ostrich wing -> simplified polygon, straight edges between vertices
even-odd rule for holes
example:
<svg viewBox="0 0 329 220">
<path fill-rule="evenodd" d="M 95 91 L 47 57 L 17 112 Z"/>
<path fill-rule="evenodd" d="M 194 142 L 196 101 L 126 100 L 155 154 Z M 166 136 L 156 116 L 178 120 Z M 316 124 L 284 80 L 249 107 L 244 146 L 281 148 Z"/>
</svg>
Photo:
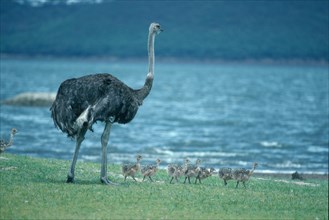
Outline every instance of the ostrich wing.
<svg viewBox="0 0 329 220">
<path fill-rule="evenodd" d="M 63 82 L 59 88 L 56 98 L 51 108 L 52 115 L 55 125 L 70 136 L 75 136 L 79 129 L 75 126 L 75 122 L 82 113 L 86 113 L 86 117 L 89 127 L 96 121 L 107 121 L 113 118 L 113 122 L 123 123 L 127 123 L 133 119 L 138 110 L 139 102 L 135 95 L 134 91 L 116 78 L 109 74 L 96 74 L 94 75 L 88 75 L 83 77 L 70 79 Z"/>
</svg>

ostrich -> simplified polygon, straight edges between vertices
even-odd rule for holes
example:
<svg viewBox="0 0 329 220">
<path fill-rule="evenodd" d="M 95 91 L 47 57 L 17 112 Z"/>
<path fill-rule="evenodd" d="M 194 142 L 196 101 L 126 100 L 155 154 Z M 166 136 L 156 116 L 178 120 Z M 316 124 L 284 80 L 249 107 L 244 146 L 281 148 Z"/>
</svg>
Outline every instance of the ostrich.
<svg viewBox="0 0 329 220">
<path fill-rule="evenodd" d="M 233 178 L 233 170 L 232 168 L 224 167 L 222 168 L 220 168 L 218 173 L 219 177 L 220 178 L 224 180 L 224 184 L 226 187 L 227 183 L 227 180 L 232 180 Z"/>
<path fill-rule="evenodd" d="M 137 155 L 136 158 L 136 163 L 134 164 L 123 164 L 122 167 L 122 172 L 124 176 L 124 181 L 126 181 L 127 176 L 130 176 L 137 182 L 136 178 L 135 180 L 135 175 L 140 169 L 140 161 L 142 158 L 142 156 L 141 155 Z"/>
<path fill-rule="evenodd" d="M 201 161 L 200 159 L 197 159 L 195 165 L 189 165 L 186 170 L 185 173 L 185 178 L 184 183 L 185 185 L 187 178 L 189 182 L 190 183 L 191 183 L 190 181 L 190 177 L 196 177 L 198 174 L 200 170 L 199 163 L 200 165 Z"/>
<path fill-rule="evenodd" d="M 215 169 L 211 167 L 211 168 L 200 167 L 200 170 L 196 177 L 195 182 L 196 185 L 198 179 L 200 184 L 201 184 L 201 179 L 205 179 L 211 176 L 212 176 L 212 175 L 215 170 Z"/>
<path fill-rule="evenodd" d="M 144 177 L 143 178 L 143 182 L 147 176 L 148 178 L 149 176 L 149 180 L 150 178 L 151 182 L 153 182 L 153 178 L 152 180 L 151 176 L 155 175 L 158 170 L 161 160 L 159 159 L 157 159 L 156 162 L 156 164 L 148 165 L 142 167 L 141 172 Z"/>
<path fill-rule="evenodd" d="M 189 166 L 190 161 L 187 159 L 186 158 L 183 165 L 173 164 L 168 164 L 167 171 L 168 175 L 173 178 L 171 178 L 170 182 L 171 184 L 173 179 L 175 179 L 177 183 L 178 182 L 178 178 L 183 175 L 184 175 L 185 171 L 186 171 L 188 166 Z"/>
<path fill-rule="evenodd" d="M 92 131 L 92 125 L 97 121 L 105 122 L 105 127 L 101 137 L 102 152 L 101 165 L 101 182 L 108 185 L 113 183 L 108 179 L 107 172 L 107 149 L 111 128 L 113 123 L 125 124 L 130 122 L 135 116 L 140 105 L 142 105 L 143 101 L 149 94 L 152 87 L 154 75 L 154 46 L 155 36 L 162 31 L 158 23 L 151 23 L 149 28 L 148 41 L 148 55 L 149 67 L 147 76 L 143 87 L 136 90 L 129 87 L 115 77 L 109 74 L 99 74 L 89 75 L 78 78 L 69 79 L 63 82 L 60 86 L 57 93 L 56 98 L 50 109 L 55 126 L 68 135 L 68 137 L 76 138 L 76 145 L 72 161 L 67 178 L 68 183 L 74 182 L 74 174 L 80 146 L 84 139 L 86 133 L 88 129 Z"/>
<path fill-rule="evenodd" d="M 9 141 L 7 142 L 3 140 L 0 140 L 0 154 L 4 152 L 6 148 L 10 147 L 13 143 L 14 137 L 17 132 L 17 129 L 16 128 L 12 128 L 11 130 L 10 137 Z"/>
<path fill-rule="evenodd" d="M 242 182 L 246 189 L 245 182 L 247 182 L 254 172 L 254 171 L 258 164 L 255 162 L 254 164 L 253 162 L 253 166 L 252 170 L 245 169 L 243 168 L 237 169 L 233 171 L 233 179 L 237 180 L 236 188 L 238 188 L 239 182 Z"/>
</svg>

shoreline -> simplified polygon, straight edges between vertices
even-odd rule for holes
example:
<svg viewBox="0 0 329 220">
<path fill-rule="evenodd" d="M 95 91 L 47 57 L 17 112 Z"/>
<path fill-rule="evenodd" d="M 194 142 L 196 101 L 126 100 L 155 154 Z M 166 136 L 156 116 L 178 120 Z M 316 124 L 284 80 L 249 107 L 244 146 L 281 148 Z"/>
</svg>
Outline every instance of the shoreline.
<svg viewBox="0 0 329 220">
<path fill-rule="evenodd" d="M 258 178 L 273 178 L 284 179 L 288 179 L 292 180 L 292 174 L 296 172 L 296 171 L 285 171 L 265 170 L 255 170 L 253 177 Z M 322 180 L 327 180 L 328 182 L 329 177 L 329 173 L 325 173 L 306 171 L 305 172 L 301 171 L 297 171 L 300 175 L 301 175 L 303 179 L 296 179 L 293 181 L 298 181 L 302 180 L 302 181 L 311 179 Z M 37 157 L 26 155 L 20 155 L 9 153 L 5 153 L 5 155 L 0 156 L 0 161 L 2 160 L 6 160 L 6 154 L 11 155 L 22 157 L 27 157 L 32 159 L 43 160 L 48 160 L 50 161 L 55 160 L 66 161 L 68 160 L 53 158 L 41 157 Z M 80 160 L 80 163 L 96 163 L 97 165 L 97 162 L 88 161 Z M 159 169 L 165 171 L 166 173 L 166 166 L 160 166 Z M 109 166 L 120 166 L 120 164 L 112 163 L 109 164 Z M 216 171 L 212 176 L 218 176 L 218 168 L 216 168 L 217 173 Z M 1 171 L 2 166 L 0 167 L 0 173 Z"/>
<path fill-rule="evenodd" d="M 266 57 L 258 59 L 254 58 L 239 59 L 203 58 L 204 59 L 196 58 L 189 58 L 165 57 L 157 56 L 155 61 L 162 63 L 188 64 L 192 63 L 197 64 L 234 64 L 257 65 L 291 65 L 314 66 L 329 66 L 329 60 L 323 59 L 319 60 L 295 58 L 287 59 L 280 59 L 266 58 Z M 147 57 L 130 57 L 122 58 L 124 57 L 106 56 L 65 56 L 43 55 L 39 55 L 9 54 L 0 54 L 1 59 L 16 59 L 27 60 L 31 59 L 50 60 L 66 60 L 70 61 L 75 60 L 99 61 L 118 62 L 147 62 Z"/>
<path fill-rule="evenodd" d="M 273 172 L 265 173 L 267 172 L 257 172 L 255 171 L 253 175 L 254 177 L 258 178 L 262 178 L 269 177 L 274 178 L 291 179 L 292 181 L 292 173 Z M 310 173 L 305 173 L 307 174 L 300 172 L 302 173 L 298 173 L 304 178 L 302 180 L 316 179 L 321 180 L 328 180 L 328 176 L 329 177 L 328 173 L 324 174 Z M 299 181 L 299 178 L 298 180 L 296 179 L 295 181 Z"/>
</svg>

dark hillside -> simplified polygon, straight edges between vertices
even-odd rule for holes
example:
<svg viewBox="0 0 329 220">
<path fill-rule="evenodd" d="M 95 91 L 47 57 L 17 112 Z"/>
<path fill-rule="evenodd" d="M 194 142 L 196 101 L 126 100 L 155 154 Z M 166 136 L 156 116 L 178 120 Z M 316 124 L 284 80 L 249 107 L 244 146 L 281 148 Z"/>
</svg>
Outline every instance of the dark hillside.
<svg viewBox="0 0 329 220">
<path fill-rule="evenodd" d="M 177 57 L 203 59 L 261 59 L 265 58 L 280 59 L 328 60 L 329 37 L 328 32 L 328 1 L 195 1 L 105 1 L 99 4 L 44 4 L 38 7 L 33 7 L 27 4 L 19 4 L 14 1 L 4 0 L 1 4 L 1 54 L 72 56 L 109 56 L 125 58 L 146 56 L 146 41 L 149 22 L 158 21 L 166 31 L 156 41 L 157 55 L 163 57 Z"/>
</svg>

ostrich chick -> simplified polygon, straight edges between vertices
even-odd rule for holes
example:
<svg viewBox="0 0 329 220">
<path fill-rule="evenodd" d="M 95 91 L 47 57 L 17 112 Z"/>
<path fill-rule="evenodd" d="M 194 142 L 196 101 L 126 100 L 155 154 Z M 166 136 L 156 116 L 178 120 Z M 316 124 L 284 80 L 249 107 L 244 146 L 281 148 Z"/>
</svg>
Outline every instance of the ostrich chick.
<svg viewBox="0 0 329 220">
<path fill-rule="evenodd" d="M 191 177 L 196 177 L 198 174 L 200 170 L 199 163 L 200 165 L 201 161 L 200 159 L 197 159 L 195 165 L 189 165 L 186 170 L 185 173 L 185 178 L 184 183 L 185 185 L 187 178 L 189 182 L 190 183 L 191 183 L 190 180 Z"/>
<path fill-rule="evenodd" d="M 143 182 L 147 176 L 148 178 L 149 176 L 149 180 L 150 179 L 152 183 L 153 181 L 151 177 L 151 176 L 155 175 L 158 170 L 159 165 L 161 161 L 162 160 L 158 159 L 156 160 L 156 164 L 144 166 L 141 168 L 141 172 L 144 177 L 143 178 Z"/>
<path fill-rule="evenodd" d="M 178 182 L 178 178 L 185 174 L 185 170 L 186 171 L 188 166 L 190 162 L 187 158 L 186 160 L 185 158 L 184 165 L 173 164 L 169 164 L 167 168 L 167 172 L 170 177 L 172 177 L 170 181 L 171 184 L 172 182 L 172 180 L 175 179 L 177 183 Z"/>
<path fill-rule="evenodd" d="M 222 168 L 220 168 L 218 173 L 219 177 L 220 178 L 224 180 L 224 184 L 226 187 L 227 183 L 227 180 L 232 180 L 233 178 L 233 172 L 232 168 L 224 167 Z"/>
<path fill-rule="evenodd" d="M 137 162 L 133 164 L 123 164 L 122 167 L 122 172 L 124 176 L 124 180 L 126 181 L 127 176 L 130 176 L 137 182 L 136 178 L 135 180 L 135 175 L 140 169 L 140 161 L 142 158 L 142 156 L 141 155 L 137 155 L 136 158 Z"/>
<path fill-rule="evenodd" d="M 201 184 L 201 179 L 205 179 L 211 176 L 212 176 L 212 174 L 215 170 L 215 169 L 211 167 L 211 168 L 200 167 L 200 170 L 197 176 L 196 177 L 195 183 L 196 185 L 198 179 L 200 184 Z"/>
<path fill-rule="evenodd" d="M 0 154 L 4 152 L 6 148 L 10 147 L 13 143 L 14 137 L 17 132 L 17 129 L 16 128 L 12 128 L 11 130 L 10 137 L 9 141 L 7 142 L 3 140 L 0 140 Z"/>
<path fill-rule="evenodd" d="M 234 170 L 233 174 L 233 178 L 236 180 L 237 180 L 236 188 L 238 187 L 239 183 L 239 181 L 240 183 L 241 181 L 246 189 L 245 182 L 247 182 L 254 172 L 254 171 L 258 164 L 255 162 L 254 164 L 253 162 L 253 166 L 252 170 L 249 170 L 242 168 Z"/>
</svg>

